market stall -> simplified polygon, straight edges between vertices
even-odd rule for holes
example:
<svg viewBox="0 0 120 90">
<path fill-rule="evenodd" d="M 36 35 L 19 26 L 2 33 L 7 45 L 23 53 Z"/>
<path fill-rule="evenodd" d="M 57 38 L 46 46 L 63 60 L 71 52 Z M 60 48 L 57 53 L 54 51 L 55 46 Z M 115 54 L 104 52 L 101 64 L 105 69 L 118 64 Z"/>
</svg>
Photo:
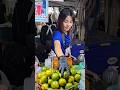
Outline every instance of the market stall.
<svg viewBox="0 0 120 90">
<path fill-rule="evenodd" d="M 79 82 L 81 78 L 83 78 L 81 75 L 81 71 L 78 67 L 78 69 L 76 69 L 77 65 L 70 65 L 71 64 L 70 57 L 68 60 L 70 67 L 71 67 L 70 70 L 71 74 L 69 75 L 67 71 L 65 71 L 63 77 L 61 74 L 59 70 L 55 68 L 57 68 L 59 67 L 56 67 L 56 63 L 59 63 L 55 61 L 52 61 L 51 64 L 52 66 L 49 65 L 49 67 L 45 66 L 41 67 L 41 66 L 42 65 L 38 66 L 39 65 L 36 61 L 35 65 L 36 63 L 36 68 L 35 68 L 36 70 L 35 81 L 36 89 L 34 90 L 38 90 L 39 87 L 39 90 L 46 90 L 46 89 L 50 90 L 54 89 L 52 90 L 56 89 L 55 90 L 57 89 L 60 90 L 58 89 L 62 90 L 66 89 L 67 90 L 76 90 L 79 86 Z M 48 61 L 46 59 L 45 65 Z M 50 65 L 50 61 L 49 59 L 49 63 Z"/>
<path fill-rule="evenodd" d="M 69 64 L 70 70 L 70 74 L 67 73 L 67 71 L 64 71 L 64 76 L 62 76 L 61 72 L 59 69 L 59 63 L 58 58 L 54 55 L 50 56 L 48 52 L 52 50 L 49 47 L 51 46 L 51 42 L 52 38 L 51 37 L 53 33 L 57 26 L 57 21 L 59 13 L 59 11 L 65 7 L 68 7 L 72 9 L 76 15 L 77 17 L 77 11 L 74 9 L 77 8 L 73 6 L 75 2 L 76 3 L 79 1 L 75 1 L 71 0 L 67 1 L 67 0 L 59 2 L 50 0 L 48 3 L 48 16 L 45 18 L 48 18 L 48 22 L 46 22 L 46 20 L 40 22 L 39 20 L 38 22 L 38 18 L 36 18 L 36 24 L 38 31 L 37 30 L 38 35 L 34 38 L 36 38 L 35 42 L 36 44 L 36 48 L 41 47 L 42 47 L 41 50 L 42 50 L 41 53 L 42 54 L 40 57 L 40 53 L 37 52 L 36 56 L 35 69 L 35 80 L 36 90 L 40 89 L 38 90 L 50 89 L 48 90 L 56 89 L 60 90 L 64 89 L 69 90 L 75 90 L 80 88 L 80 87 L 85 89 L 85 67 L 84 50 L 84 45 L 81 45 L 81 40 L 80 42 L 79 37 L 78 23 L 78 19 L 76 16 L 75 20 L 75 24 L 73 29 L 74 29 L 72 33 L 72 39 L 74 39 L 71 45 L 71 47 L 75 45 L 79 44 L 81 48 L 77 51 L 76 60 L 77 61 L 74 61 L 74 57 L 67 57 L 67 63 Z M 40 14 L 41 16 L 42 17 L 38 16 L 38 13 L 36 14 L 37 16 L 37 17 L 41 18 L 40 20 L 44 19 L 45 14 L 44 11 Z M 38 11 L 38 5 L 36 2 L 36 12 Z M 72 52 L 73 55 L 75 55 L 74 50 Z M 82 52 L 79 51 L 82 50 Z M 77 58 L 78 57 L 79 55 L 79 58 Z M 45 55 L 46 53 L 46 57 Z M 77 41 L 79 42 L 76 42 Z M 45 49 L 47 50 L 44 50 Z"/>
</svg>

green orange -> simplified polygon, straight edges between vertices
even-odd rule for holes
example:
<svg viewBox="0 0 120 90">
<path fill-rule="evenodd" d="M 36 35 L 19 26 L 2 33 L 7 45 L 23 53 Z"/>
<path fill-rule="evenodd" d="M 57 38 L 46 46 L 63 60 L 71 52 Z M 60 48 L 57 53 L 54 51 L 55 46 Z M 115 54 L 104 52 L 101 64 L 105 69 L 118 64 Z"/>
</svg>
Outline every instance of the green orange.
<svg viewBox="0 0 120 90">
<path fill-rule="evenodd" d="M 75 81 L 79 82 L 81 77 L 80 78 L 80 74 L 77 74 L 74 76 L 75 80 Z"/>
<path fill-rule="evenodd" d="M 51 77 L 53 81 L 54 80 L 55 81 L 59 80 L 59 76 L 60 78 L 59 73 L 53 73 Z"/>
<path fill-rule="evenodd" d="M 42 90 L 47 90 L 48 88 L 48 84 L 46 83 L 44 84 L 42 84 Z"/>
<path fill-rule="evenodd" d="M 42 71 L 44 71 L 48 70 L 48 67 L 44 66 L 43 68 L 42 66 Z"/>
<path fill-rule="evenodd" d="M 68 88 L 72 87 L 72 83 L 67 83 L 65 87 L 65 89 L 70 89 Z"/>
<path fill-rule="evenodd" d="M 46 72 L 39 72 L 37 75 L 38 80 L 39 79 L 46 74 L 44 73 Z"/>
<path fill-rule="evenodd" d="M 74 77 L 73 76 L 69 76 L 68 81 L 68 83 L 74 83 Z"/>
<path fill-rule="evenodd" d="M 64 77 L 66 80 L 69 76 L 69 75 L 67 71 L 65 71 L 64 74 L 63 78 Z"/>
<path fill-rule="evenodd" d="M 47 76 L 42 76 L 40 80 L 41 85 L 42 84 L 47 83 L 48 79 Z"/>
<path fill-rule="evenodd" d="M 46 70 L 45 74 L 49 77 L 52 75 L 52 70 L 48 69 L 50 70 Z"/>
<path fill-rule="evenodd" d="M 70 71 L 73 76 L 77 73 L 77 72 L 76 68 L 70 68 Z"/>
<path fill-rule="evenodd" d="M 52 81 L 51 86 L 51 88 L 56 89 L 60 88 L 59 87 L 59 85 L 58 81 Z"/>
<path fill-rule="evenodd" d="M 51 83 L 53 80 L 52 79 L 48 79 L 48 84 L 51 85 Z"/>
<path fill-rule="evenodd" d="M 59 81 L 59 85 L 61 86 L 65 86 L 66 84 L 66 80 L 64 78 L 60 78 Z"/>
</svg>

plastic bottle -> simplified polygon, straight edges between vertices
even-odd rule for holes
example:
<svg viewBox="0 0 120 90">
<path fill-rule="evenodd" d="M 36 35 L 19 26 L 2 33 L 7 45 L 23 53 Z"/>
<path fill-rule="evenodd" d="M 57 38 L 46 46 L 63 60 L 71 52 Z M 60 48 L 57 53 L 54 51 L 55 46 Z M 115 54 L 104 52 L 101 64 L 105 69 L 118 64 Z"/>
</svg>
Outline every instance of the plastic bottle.
<svg viewBox="0 0 120 90">
<path fill-rule="evenodd" d="M 35 55 L 35 73 L 36 73 L 40 72 L 42 68 L 39 66 L 40 63 L 37 57 Z"/>
<path fill-rule="evenodd" d="M 56 58 L 56 55 L 52 49 L 51 52 L 49 54 L 47 59 L 45 59 L 45 66 L 47 66 L 49 68 L 53 67 L 52 66 L 52 61 L 55 56 Z"/>
<path fill-rule="evenodd" d="M 85 90 L 85 69 L 81 69 L 80 71 L 81 73 L 81 77 L 78 88 L 80 89 L 78 90 Z"/>
<path fill-rule="evenodd" d="M 45 58 L 45 66 L 49 68 L 51 68 L 51 58 L 49 56 L 46 60 Z"/>
<path fill-rule="evenodd" d="M 85 59 L 84 50 L 80 50 L 80 55 L 78 56 L 79 62 L 80 60 L 79 67 L 81 69 L 85 69 Z"/>
<path fill-rule="evenodd" d="M 85 90 L 85 61 L 84 50 L 80 50 L 79 60 L 80 60 L 79 66 L 81 74 L 81 78 L 79 84 L 79 90 Z"/>
</svg>

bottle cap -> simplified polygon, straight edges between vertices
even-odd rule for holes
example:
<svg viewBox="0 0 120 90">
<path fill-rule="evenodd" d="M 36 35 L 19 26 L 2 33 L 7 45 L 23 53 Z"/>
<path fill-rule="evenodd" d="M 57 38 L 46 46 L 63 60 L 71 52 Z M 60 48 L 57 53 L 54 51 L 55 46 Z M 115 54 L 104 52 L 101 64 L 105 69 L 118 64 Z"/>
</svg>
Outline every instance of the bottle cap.
<svg viewBox="0 0 120 90">
<path fill-rule="evenodd" d="M 84 52 L 84 50 L 80 50 L 80 53 L 83 54 Z"/>
</svg>

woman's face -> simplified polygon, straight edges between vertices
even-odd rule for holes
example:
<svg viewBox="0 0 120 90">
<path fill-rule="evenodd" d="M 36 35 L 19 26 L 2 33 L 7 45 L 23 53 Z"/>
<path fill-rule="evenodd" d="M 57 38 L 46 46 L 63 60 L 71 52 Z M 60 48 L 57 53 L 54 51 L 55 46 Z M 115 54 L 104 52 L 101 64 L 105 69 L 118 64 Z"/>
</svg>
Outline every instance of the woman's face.
<svg viewBox="0 0 120 90">
<path fill-rule="evenodd" d="M 72 17 L 71 16 L 67 16 L 63 22 L 61 24 L 61 28 L 63 32 L 67 32 L 68 31 L 72 28 L 73 22 Z"/>
</svg>

